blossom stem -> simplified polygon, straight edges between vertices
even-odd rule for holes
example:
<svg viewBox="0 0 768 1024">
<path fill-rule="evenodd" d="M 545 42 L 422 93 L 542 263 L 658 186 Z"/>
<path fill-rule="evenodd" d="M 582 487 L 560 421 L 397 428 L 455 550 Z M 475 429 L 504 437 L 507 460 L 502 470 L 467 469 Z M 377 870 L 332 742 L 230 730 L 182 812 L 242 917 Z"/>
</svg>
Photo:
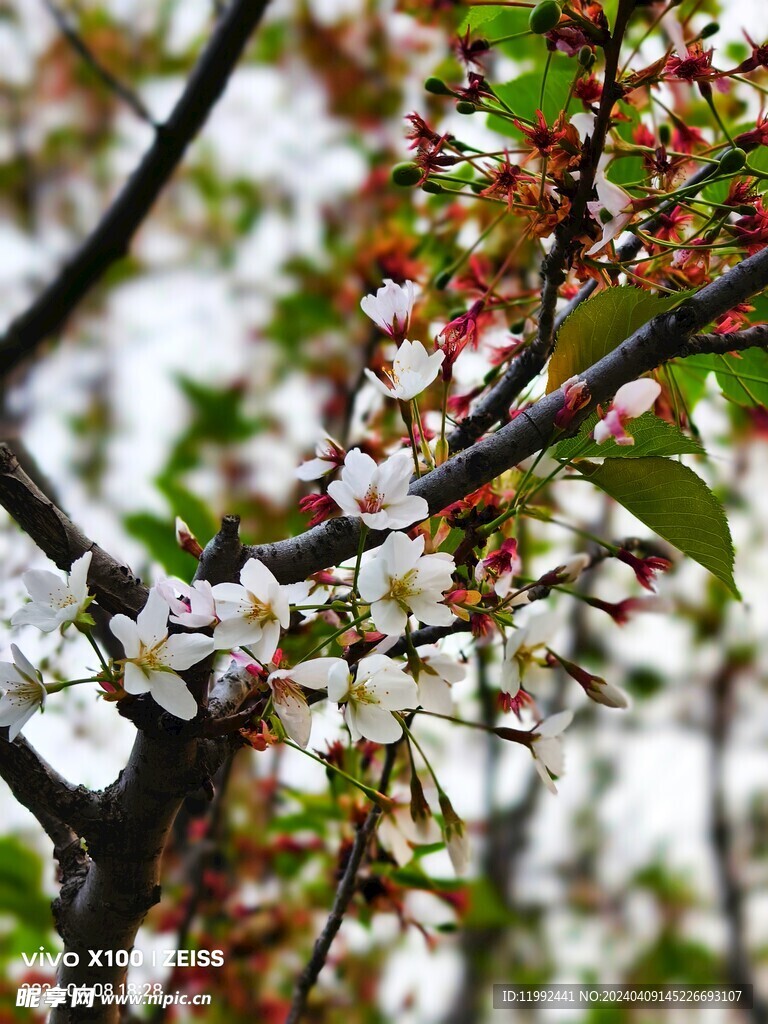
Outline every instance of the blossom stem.
<svg viewBox="0 0 768 1024">
<path fill-rule="evenodd" d="M 95 652 L 106 675 L 109 680 L 113 680 L 113 674 L 111 666 L 109 665 L 97 643 L 90 631 L 82 631 L 84 635 Z"/>
<path fill-rule="evenodd" d="M 421 471 L 418 458 L 418 453 L 413 426 L 413 418 L 411 406 L 407 401 L 400 401 L 401 414 L 406 425 L 411 445 L 411 450 L 414 463 L 414 470 L 416 478 L 419 479 L 421 475 Z"/>
<path fill-rule="evenodd" d="M 414 398 L 412 401 L 413 410 L 419 432 L 421 449 L 428 467 L 434 469 L 434 462 L 425 437 L 423 424 L 421 418 L 417 400 Z"/>
<path fill-rule="evenodd" d="M 85 678 L 70 680 L 45 685 L 45 688 L 48 695 L 53 694 L 73 686 L 86 683 L 99 682 L 103 681 L 97 677 L 88 677 Z"/>
<path fill-rule="evenodd" d="M 384 794 L 366 785 L 353 777 L 335 765 L 312 753 L 289 739 L 285 738 L 283 743 L 317 762 L 325 768 L 334 772 L 359 789 L 371 800 L 386 810 L 391 804 L 390 799 Z"/>
<path fill-rule="evenodd" d="M 440 795 L 443 791 L 435 772 L 423 749 L 409 728 L 404 718 L 398 712 L 393 712 L 394 717 L 398 720 L 402 728 L 408 744 L 412 765 L 413 763 L 413 756 L 410 748 L 411 742 L 419 752 L 430 775 Z"/>
<path fill-rule="evenodd" d="M 533 509 L 527 508 L 522 514 L 530 518 L 560 526 L 582 537 L 595 543 L 609 551 L 615 554 L 619 549 L 616 545 L 611 544 L 598 536 L 557 518 L 539 509 Z"/>
<path fill-rule="evenodd" d="M 362 558 L 365 548 L 368 531 L 368 527 L 365 523 L 361 523 L 359 541 L 354 572 L 352 588 L 352 600 L 353 614 L 357 613 L 358 601 L 357 603 L 358 582 Z"/>
<path fill-rule="evenodd" d="M 301 659 L 301 663 L 314 657 L 320 651 L 350 629 L 361 623 L 368 618 L 368 612 L 355 618 L 338 629 L 329 636 L 325 638 Z"/>
</svg>

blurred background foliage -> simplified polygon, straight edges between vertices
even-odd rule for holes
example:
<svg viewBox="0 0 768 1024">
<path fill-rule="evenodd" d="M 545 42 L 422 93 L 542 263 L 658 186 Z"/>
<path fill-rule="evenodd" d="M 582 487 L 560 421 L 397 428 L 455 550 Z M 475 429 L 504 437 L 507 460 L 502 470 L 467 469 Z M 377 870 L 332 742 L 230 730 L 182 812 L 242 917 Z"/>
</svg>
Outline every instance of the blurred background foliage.
<svg viewBox="0 0 768 1024">
<path fill-rule="evenodd" d="M 280 0 L 273 5 L 222 101 L 134 243 L 35 365 L 17 373 L 2 402 L 3 429 L 19 438 L 60 503 L 86 531 L 148 578 L 165 572 L 189 579 L 196 563 L 175 544 L 174 517 L 180 514 L 204 544 L 225 511 L 241 515 L 245 540 L 264 542 L 303 530 L 293 469 L 326 429 L 341 440 L 359 439 L 364 414 L 385 433 L 397 429 L 393 410 L 353 403 L 378 342 L 359 310 L 359 298 L 386 277 L 426 279 L 453 263 L 491 222 L 493 209 L 394 187 L 388 172 L 407 155 L 403 116 L 414 109 L 452 131 L 462 119 L 422 88 L 427 74 L 458 82 L 464 74 L 449 44 L 467 14 L 461 4 L 372 0 Z M 621 630 L 603 612 L 574 600 L 562 605 L 563 650 L 630 692 L 636 704 L 627 714 L 583 705 L 568 736 L 568 771 L 556 800 L 541 787 L 526 756 L 462 732 L 428 729 L 427 742 L 456 808 L 470 823 L 475 853 L 469 881 L 455 881 L 443 853 L 427 847 L 400 869 L 381 843 L 361 875 L 359 891 L 306 1019 L 325 1024 L 394 1021 L 457 1024 L 497 1019 L 489 1007 L 491 982 L 600 981 L 700 983 L 750 981 L 768 998 L 768 701 L 765 688 L 767 583 L 764 383 L 745 400 L 737 379 L 722 374 L 723 399 L 706 361 L 678 376 L 680 389 L 697 399 L 696 425 L 713 457 L 705 472 L 729 508 L 737 547 L 737 580 L 745 600 L 737 605 L 694 564 L 682 564 L 662 583 L 668 614 L 638 617 Z M 188 800 L 166 859 L 164 897 L 141 932 L 141 949 L 217 948 L 225 951 L 225 967 L 136 972 L 135 982 L 163 980 L 167 990 L 213 993 L 204 1020 L 283 1022 L 294 980 L 323 921 L 364 805 L 356 791 L 280 749 L 240 754 L 228 767 L 212 804 L 203 793 Z M 9 321 L 91 227 L 150 141 L 150 127 L 69 44 L 43 0 L 5 0 L 0 8 L 0 309 Z M 99 60 L 157 121 L 167 114 L 212 26 L 216 4 L 207 0 L 60 0 L 66 19 Z M 0 857 L 0 1022 L 31 1018 L 13 1005 L 24 951 L 58 948 L 47 905 L 55 889 L 47 841 L 5 792 Z M 27 731 L 44 755 L 76 781 L 105 786 L 120 769 L 132 728 L 86 698 L 70 694 Z M 494 232 L 480 255 L 467 262 L 464 286 L 426 293 L 412 335 L 430 341 L 430 326 L 463 311 L 472 281 L 518 244 L 519 296 L 506 313 L 510 329 L 539 301 L 538 242 L 513 223 Z M 527 38 L 506 43 L 493 59 L 515 102 L 536 107 L 547 51 Z M 45 560 L 3 518 L 0 539 L 7 578 L 0 594 L 6 621 L 21 599 L 20 572 Z M 482 650 L 470 654 L 471 679 L 457 694 L 464 713 L 495 719 L 498 665 Z M 643 529 L 599 496 L 563 495 L 563 509 L 606 537 Z M 736 23 L 763 37 L 768 26 L 761 3 L 728 4 L 719 46 L 733 63 L 749 54 Z M 530 523 L 520 541 L 527 557 L 548 569 L 565 542 L 555 528 Z M 518 32 L 527 12 L 476 7 L 468 23 L 494 38 Z M 43 638 L 40 659 L 63 677 L 82 652 L 79 639 Z M 572 80 L 567 57 L 554 55 L 543 106 L 551 119 Z M 627 596 L 627 578 L 612 564 L 599 569 L 600 596 L 609 602 Z M 755 103 L 735 93 L 721 101 L 730 125 L 752 125 Z M 641 175 L 634 156 L 612 164 L 612 180 L 624 185 Z M 684 0 L 680 10 L 705 20 L 719 15 L 715 0 Z M 567 1018 L 617 1024 L 641 1013 L 617 1009 Z M 556 678 L 541 694 L 548 710 L 564 702 L 566 682 Z M 662 6 L 648 4 L 629 38 L 637 43 Z M 681 102 L 687 124 L 705 126 L 704 104 Z M 336 751 L 353 774 L 372 749 Z M 177 1009 L 143 1019 L 190 1020 Z M 768 319 L 768 300 L 761 298 L 756 317 Z M 530 1009 L 520 1019 L 556 1019 Z"/>
</svg>

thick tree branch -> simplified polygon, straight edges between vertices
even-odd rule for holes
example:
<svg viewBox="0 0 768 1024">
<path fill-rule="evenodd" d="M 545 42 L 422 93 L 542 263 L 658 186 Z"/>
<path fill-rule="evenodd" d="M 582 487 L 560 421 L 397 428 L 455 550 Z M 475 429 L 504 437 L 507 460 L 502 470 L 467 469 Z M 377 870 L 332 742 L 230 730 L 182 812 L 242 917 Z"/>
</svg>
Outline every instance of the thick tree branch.
<svg viewBox="0 0 768 1024">
<path fill-rule="evenodd" d="M 85 535 L 38 487 L 22 469 L 15 455 L 8 445 L 0 443 L 0 503 L 49 558 L 61 569 L 68 571 L 74 561 L 88 551 L 93 553 L 88 579 L 89 587 L 101 606 L 110 613 L 123 612 L 136 616 L 146 602 L 147 590 L 127 566 L 116 561 Z"/>
<path fill-rule="evenodd" d="M 37 347 L 63 324 L 89 290 L 100 280 L 111 265 L 127 253 L 132 239 L 223 92 L 252 32 L 262 16 L 269 0 L 232 0 L 191 74 L 186 87 L 167 122 L 159 127 L 154 141 L 139 165 L 93 231 L 56 277 L 27 309 L 13 321 L 0 341 L 0 379 L 36 351 Z"/>
<path fill-rule="evenodd" d="M 12 743 L 0 739 L 0 774 L 20 804 L 28 808 L 41 823 L 56 844 L 63 834 L 57 829 L 55 835 L 52 830 L 56 824 L 69 826 L 81 833 L 100 817 L 99 799 L 86 788 L 71 785 L 50 766 L 23 737 L 19 737 Z"/>
<path fill-rule="evenodd" d="M 604 358 L 579 375 L 588 383 L 593 401 L 579 415 L 574 424 L 585 418 L 598 402 L 609 400 L 621 386 L 669 360 L 710 351 L 731 351 L 765 344 L 765 328 L 757 327 L 727 335 L 693 335 L 721 315 L 768 286 L 768 248 L 742 262 L 673 311 L 649 321 Z M 554 419 L 564 400 L 559 390 L 550 393 L 495 433 L 449 459 L 446 463 L 413 483 L 410 491 L 425 498 L 433 515 L 545 447 L 552 441 Z M 360 522 L 346 517 L 330 520 L 297 537 L 277 543 L 243 548 L 243 559 L 253 556 L 263 560 L 282 582 L 296 582 L 319 570 L 352 558 L 357 550 Z M 382 534 L 370 534 L 370 547 L 382 542 Z"/>
</svg>

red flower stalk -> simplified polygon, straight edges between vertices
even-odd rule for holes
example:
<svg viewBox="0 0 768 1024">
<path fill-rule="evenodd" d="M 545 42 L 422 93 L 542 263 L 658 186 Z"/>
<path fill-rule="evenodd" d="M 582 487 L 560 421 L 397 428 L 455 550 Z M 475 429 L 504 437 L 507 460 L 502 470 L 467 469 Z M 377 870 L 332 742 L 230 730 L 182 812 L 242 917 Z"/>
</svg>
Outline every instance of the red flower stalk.
<svg viewBox="0 0 768 1024">
<path fill-rule="evenodd" d="M 733 226 L 740 243 L 745 246 L 750 254 L 754 254 L 768 244 L 768 211 L 764 208 L 762 196 L 755 205 L 755 210 L 754 214 L 741 217 Z"/>
<path fill-rule="evenodd" d="M 557 122 L 551 128 L 547 123 L 542 110 L 537 110 L 535 114 L 535 123 L 531 126 L 513 117 L 512 122 L 520 130 L 531 145 L 542 155 L 550 155 L 555 147 L 566 136 L 566 129 L 562 121 Z"/>
<path fill-rule="evenodd" d="M 665 558 L 654 556 L 639 558 L 624 548 L 617 552 L 616 557 L 632 568 L 639 583 L 647 590 L 655 593 L 655 577 L 657 573 L 668 571 L 671 567 L 671 561 Z"/>
<path fill-rule="evenodd" d="M 299 504 L 299 510 L 303 513 L 312 513 L 312 517 L 308 525 L 310 528 L 330 518 L 338 512 L 338 507 L 334 501 L 326 494 L 310 494 L 300 499 Z"/>
<path fill-rule="evenodd" d="M 483 311 L 485 304 L 484 300 L 477 300 L 466 313 L 449 322 L 439 334 L 435 342 L 435 348 L 443 351 L 445 356 L 442 366 L 442 372 L 443 380 L 447 382 L 452 379 L 453 365 L 460 354 L 469 343 L 473 347 L 477 347 L 478 335 L 478 318 Z"/>
<path fill-rule="evenodd" d="M 693 215 L 683 210 L 679 206 L 675 206 L 669 213 L 661 212 L 657 218 L 657 226 L 655 230 L 655 236 L 666 241 L 678 241 L 681 239 L 680 230 L 681 227 L 692 220 Z"/>
<path fill-rule="evenodd" d="M 607 602 L 593 596 L 583 596 L 586 603 L 595 608 L 605 612 L 620 626 L 625 625 L 637 613 L 650 613 L 666 611 L 669 607 L 668 603 L 662 598 L 656 596 L 650 597 L 632 597 L 616 603 Z"/>
<path fill-rule="evenodd" d="M 576 56 L 584 45 L 591 45 L 590 41 L 583 29 L 571 24 L 564 24 L 553 29 L 546 33 L 547 49 L 551 51 L 559 51 L 570 57 Z"/>
<path fill-rule="evenodd" d="M 495 98 L 495 95 L 487 83 L 483 75 L 478 74 L 474 72 L 469 72 L 468 77 L 468 86 L 456 89 L 456 93 L 460 98 L 469 102 L 478 103 L 484 98 Z"/>
<path fill-rule="evenodd" d="M 418 149 L 424 147 L 432 147 L 441 146 L 445 140 L 446 136 L 442 136 L 433 130 L 418 113 L 415 112 L 405 115 L 405 120 L 411 121 L 411 128 L 406 132 L 406 138 L 412 141 L 409 148 L 414 149 Z"/>
<path fill-rule="evenodd" d="M 744 33 L 745 37 L 752 48 L 752 54 L 730 73 L 732 74 L 743 74 L 755 70 L 759 67 L 768 67 L 768 43 L 758 46 L 745 31 Z"/>
<path fill-rule="evenodd" d="M 670 56 L 665 65 L 665 73 L 680 80 L 691 82 L 711 78 L 716 73 L 712 67 L 713 48 L 705 52 L 699 44 L 695 44 L 687 50 L 686 56 L 682 58 L 676 55 Z"/>
<path fill-rule="evenodd" d="M 725 314 L 718 318 L 713 333 L 720 334 L 728 334 L 740 329 L 749 322 L 749 313 L 753 312 L 755 307 L 745 303 L 739 303 Z"/>
<path fill-rule="evenodd" d="M 523 178 L 530 181 L 530 177 L 524 174 L 519 165 L 511 164 L 507 158 L 504 163 L 493 172 L 493 182 L 479 193 L 483 196 L 506 199 L 509 208 L 511 209 L 518 183 Z"/>
<path fill-rule="evenodd" d="M 517 693 L 513 696 L 507 692 L 501 691 L 497 694 L 497 706 L 498 710 L 504 713 L 508 713 L 513 712 L 519 720 L 522 718 L 521 712 L 527 706 L 536 704 L 533 697 L 520 687 Z"/>
<path fill-rule="evenodd" d="M 672 149 L 678 152 L 687 153 L 692 153 L 696 148 L 706 146 L 707 142 L 701 131 L 697 128 L 686 125 L 683 121 L 679 121 L 675 123 L 672 135 Z"/>
<path fill-rule="evenodd" d="M 455 46 L 455 50 L 458 57 L 466 66 L 473 64 L 482 68 L 482 56 L 489 51 L 490 47 L 488 41 L 481 38 L 470 42 L 471 29 L 467 28 L 465 35 L 456 39 Z"/>
<path fill-rule="evenodd" d="M 554 419 L 555 426 L 561 429 L 566 428 L 573 420 L 579 410 L 588 405 L 591 400 L 591 395 L 588 383 L 575 376 L 565 382 L 560 386 L 564 396 L 564 402 Z"/>
<path fill-rule="evenodd" d="M 768 116 L 760 116 L 754 128 L 738 135 L 734 139 L 735 145 L 746 150 L 750 150 L 762 146 L 768 145 Z"/>
<path fill-rule="evenodd" d="M 600 82 L 593 74 L 588 77 L 579 79 L 574 88 L 573 95 L 582 101 L 585 105 L 589 106 L 598 103 L 602 95 L 602 86 Z"/>
<path fill-rule="evenodd" d="M 469 412 L 472 402 L 484 389 L 484 385 L 479 386 L 464 394 L 457 394 L 451 395 L 448 399 L 447 406 L 448 410 L 455 419 L 463 419 Z"/>
</svg>

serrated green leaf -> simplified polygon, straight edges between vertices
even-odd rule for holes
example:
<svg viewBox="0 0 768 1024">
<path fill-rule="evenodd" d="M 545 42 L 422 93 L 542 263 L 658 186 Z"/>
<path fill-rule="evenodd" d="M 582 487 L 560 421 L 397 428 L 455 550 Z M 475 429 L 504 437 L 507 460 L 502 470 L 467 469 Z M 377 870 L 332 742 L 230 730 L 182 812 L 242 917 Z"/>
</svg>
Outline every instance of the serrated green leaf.
<svg viewBox="0 0 768 1024">
<path fill-rule="evenodd" d="M 704 450 L 699 442 L 685 434 L 675 425 L 648 412 L 627 424 L 626 430 L 634 439 L 634 445 L 619 446 L 612 437 L 601 445 L 593 442 L 581 452 L 581 447 L 592 432 L 597 421 L 597 413 L 590 416 L 577 436 L 563 441 L 554 446 L 552 454 L 555 458 L 564 459 L 573 458 L 578 452 L 578 458 L 590 459 L 599 458 L 641 458 L 651 456 L 663 457 L 684 454 L 704 455 Z"/>
<path fill-rule="evenodd" d="M 528 72 L 510 82 L 494 86 L 494 92 L 503 100 L 516 116 L 533 119 L 537 110 L 542 110 L 548 124 L 553 124 L 563 108 L 573 81 L 573 66 L 567 59 L 554 58 L 549 67 L 544 88 L 543 101 L 541 95 L 543 72 L 539 71 Z M 489 115 L 488 124 L 491 129 L 505 135 L 521 138 L 523 134 L 513 125 L 499 116 Z"/>
<path fill-rule="evenodd" d="M 473 30 L 481 26 L 487 26 L 487 24 L 500 16 L 506 9 L 503 5 L 497 5 L 485 4 L 477 7 L 470 8 L 462 22 L 459 28 L 459 33 L 462 34 L 468 29 Z M 526 23 L 528 13 L 526 10 Z"/>
<path fill-rule="evenodd" d="M 711 358 L 716 377 L 724 395 L 741 405 L 749 407 L 768 407 L 768 354 L 764 349 L 754 348 L 732 355 L 716 355 Z"/>
<path fill-rule="evenodd" d="M 708 570 L 726 585 L 736 598 L 740 596 L 733 577 L 733 546 L 726 516 L 721 504 L 703 480 L 687 467 L 675 461 L 657 457 L 651 457 L 640 460 L 607 459 L 602 465 L 582 469 L 584 475 L 661 537 Z"/>
<path fill-rule="evenodd" d="M 686 297 L 687 292 L 661 297 L 632 286 L 608 288 L 580 305 L 565 321 L 558 333 L 556 346 L 549 365 L 547 392 L 555 390 L 566 380 L 591 366 L 619 345 L 635 331 L 654 317 L 671 309 Z"/>
</svg>

